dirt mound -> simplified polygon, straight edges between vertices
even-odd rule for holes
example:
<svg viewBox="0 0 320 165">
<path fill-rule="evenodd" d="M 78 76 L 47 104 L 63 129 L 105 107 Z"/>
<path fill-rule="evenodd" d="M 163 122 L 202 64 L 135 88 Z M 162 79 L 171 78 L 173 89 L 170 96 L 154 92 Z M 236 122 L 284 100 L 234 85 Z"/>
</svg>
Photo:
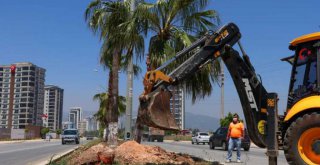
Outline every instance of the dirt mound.
<svg viewBox="0 0 320 165">
<path fill-rule="evenodd" d="M 122 144 L 115 149 L 114 150 L 110 148 L 104 143 L 100 143 L 86 150 L 81 153 L 75 153 L 72 159 L 67 163 L 72 165 L 89 164 L 95 164 L 101 162 L 109 163 L 111 161 L 116 162 L 120 164 L 146 164 L 150 163 L 155 164 L 195 164 L 194 160 L 190 156 L 184 155 L 180 155 L 170 152 L 168 152 L 161 148 L 156 146 L 148 146 L 139 144 L 134 141 L 127 141 Z"/>
<path fill-rule="evenodd" d="M 113 150 L 108 147 L 107 147 L 105 143 L 100 143 L 97 145 L 93 146 L 79 154 L 74 154 L 75 157 L 72 158 L 68 164 L 78 165 L 80 164 L 84 164 L 95 163 L 100 161 L 99 159 L 99 155 L 114 155 L 114 150 Z"/>
<path fill-rule="evenodd" d="M 116 148 L 115 153 L 115 161 L 120 163 L 123 164 L 145 164 L 149 163 L 164 164 L 194 164 L 194 162 L 192 158 L 188 156 L 184 156 L 178 155 L 174 153 L 168 152 L 159 147 L 155 146 L 147 146 L 139 144 L 134 141 L 127 141 Z"/>
</svg>

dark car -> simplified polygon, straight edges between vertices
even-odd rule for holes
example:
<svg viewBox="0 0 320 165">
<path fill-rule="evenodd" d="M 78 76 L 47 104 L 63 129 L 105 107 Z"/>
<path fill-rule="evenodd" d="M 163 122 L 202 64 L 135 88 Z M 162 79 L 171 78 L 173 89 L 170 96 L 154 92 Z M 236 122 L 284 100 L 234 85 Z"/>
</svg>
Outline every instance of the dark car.
<svg viewBox="0 0 320 165">
<path fill-rule="evenodd" d="M 221 127 L 216 130 L 216 131 L 209 139 L 209 143 L 210 149 L 214 149 L 216 147 L 222 147 L 222 149 L 227 150 L 228 148 L 228 142 L 226 142 L 226 140 L 228 129 L 227 127 Z M 242 138 L 241 145 L 241 149 L 242 147 L 245 151 L 249 151 L 251 142 L 247 132 L 247 130 L 245 130 L 245 135 L 243 140 Z"/>
</svg>

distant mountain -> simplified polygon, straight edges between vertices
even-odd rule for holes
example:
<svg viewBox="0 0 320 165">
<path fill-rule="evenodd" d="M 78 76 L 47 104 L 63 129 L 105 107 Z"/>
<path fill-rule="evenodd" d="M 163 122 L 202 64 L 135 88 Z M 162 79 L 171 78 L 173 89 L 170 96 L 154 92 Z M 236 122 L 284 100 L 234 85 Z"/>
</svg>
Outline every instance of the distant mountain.
<svg viewBox="0 0 320 165">
<path fill-rule="evenodd" d="M 188 112 L 186 112 L 185 116 L 185 120 L 186 124 L 185 127 L 186 129 L 190 128 L 194 129 L 197 128 L 201 131 L 214 131 L 219 127 L 220 123 L 218 118 L 210 117 L 211 116 L 198 115 Z"/>
</svg>

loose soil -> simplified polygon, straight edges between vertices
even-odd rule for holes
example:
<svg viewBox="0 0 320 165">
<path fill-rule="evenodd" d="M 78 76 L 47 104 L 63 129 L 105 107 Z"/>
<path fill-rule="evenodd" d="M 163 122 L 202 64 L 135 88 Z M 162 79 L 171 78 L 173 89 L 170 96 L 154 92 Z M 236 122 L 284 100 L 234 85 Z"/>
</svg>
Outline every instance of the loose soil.
<svg viewBox="0 0 320 165">
<path fill-rule="evenodd" d="M 150 146 L 139 144 L 134 141 L 128 141 L 123 143 L 114 149 L 109 148 L 106 144 L 102 142 L 89 148 L 82 152 L 75 155 L 72 155 L 70 160 L 66 163 L 71 165 L 90 164 L 98 164 L 104 162 L 107 164 L 137 164 L 141 165 L 158 164 L 179 164 L 188 165 L 199 164 L 199 162 L 196 162 L 193 158 L 188 155 L 174 153 L 172 152 L 168 152 L 161 148 L 157 146 Z"/>
</svg>

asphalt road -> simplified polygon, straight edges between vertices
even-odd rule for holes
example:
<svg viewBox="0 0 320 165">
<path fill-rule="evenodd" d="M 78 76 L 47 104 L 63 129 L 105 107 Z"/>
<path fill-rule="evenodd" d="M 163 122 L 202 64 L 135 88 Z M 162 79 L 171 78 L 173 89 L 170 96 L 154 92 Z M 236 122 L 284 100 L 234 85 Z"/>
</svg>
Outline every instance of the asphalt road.
<svg viewBox="0 0 320 165">
<path fill-rule="evenodd" d="M 55 155 L 61 154 L 76 148 L 79 145 L 71 144 L 61 145 L 61 140 L 57 139 L 58 140 L 51 140 L 50 142 L 42 140 L 29 141 L 15 142 L 1 142 L 0 145 L 0 164 L 3 165 L 37 165 L 44 164 L 45 160 L 50 160 L 51 157 Z M 81 140 L 79 144 L 84 144 L 88 142 L 85 140 Z"/>
<path fill-rule="evenodd" d="M 217 146 L 215 150 L 210 150 L 208 145 L 193 145 L 189 142 L 165 142 L 161 143 L 155 142 L 143 142 L 143 144 L 151 145 L 155 145 L 160 147 L 168 151 L 183 153 L 184 153 L 198 157 L 210 161 L 218 161 L 224 164 L 230 165 L 235 164 L 255 165 L 259 164 L 260 165 L 268 165 L 268 157 L 265 155 L 266 149 L 262 149 L 255 146 L 251 146 L 250 151 L 241 151 L 241 157 L 242 163 L 235 163 L 236 157 L 236 151 L 233 152 L 232 162 L 230 163 L 225 163 L 225 160 L 227 155 L 227 151 L 225 151 L 218 147 Z M 280 151 L 279 154 L 278 161 L 278 165 L 287 165 L 286 159 L 285 159 L 283 151 Z"/>
</svg>

